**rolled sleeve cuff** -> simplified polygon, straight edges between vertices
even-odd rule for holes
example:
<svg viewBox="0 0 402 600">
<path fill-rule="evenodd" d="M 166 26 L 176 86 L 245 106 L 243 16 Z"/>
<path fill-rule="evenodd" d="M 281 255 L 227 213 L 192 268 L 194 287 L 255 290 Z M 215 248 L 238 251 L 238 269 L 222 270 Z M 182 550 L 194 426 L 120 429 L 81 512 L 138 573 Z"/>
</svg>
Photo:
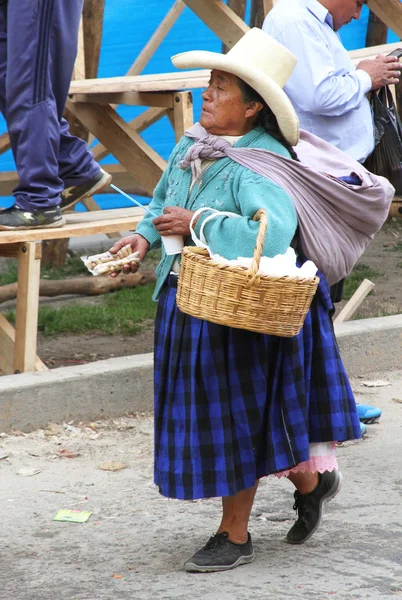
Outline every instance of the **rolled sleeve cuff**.
<svg viewBox="0 0 402 600">
<path fill-rule="evenodd" d="M 361 86 L 362 91 L 366 94 L 367 93 L 371 90 L 372 86 L 372 80 L 369 74 L 365 71 L 361 69 L 357 69 L 355 72 L 357 79 L 358 79 Z"/>
<path fill-rule="evenodd" d="M 156 248 L 160 247 L 161 243 L 161 237 L 155 228 L 138 226 L 134 233 L 140 234 L 143 237 L 148 241 L 150 245 L 150 249 Z"/>
</svg>

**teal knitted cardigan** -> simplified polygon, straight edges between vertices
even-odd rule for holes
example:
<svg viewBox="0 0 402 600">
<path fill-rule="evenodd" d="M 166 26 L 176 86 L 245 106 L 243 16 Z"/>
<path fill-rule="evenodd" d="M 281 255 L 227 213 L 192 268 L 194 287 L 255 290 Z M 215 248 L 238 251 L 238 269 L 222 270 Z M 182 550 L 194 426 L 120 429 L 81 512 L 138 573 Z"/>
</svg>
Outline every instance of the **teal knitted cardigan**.
<svg viewBox="0 0 402 600">
<path fill-rule="evenodd" d="M 204 207 L 241 214 L 243 218 L 233 218 L 222 215 L 206 223 L 203 233 L 212 251 L 228 259 L 235 259 L 239 256 L 252 257 L 259 225 L 252 218 L 259 208 L 266 208 L 268 215 L 268 228 L 265 241 L 263 255 L 271 257 L 279 253 L 284 253 L 289 246 L 295 233 L 297 225 L 297 218 L 293 203 L 288 194 L 276 184 L 227 158 L 216 159 L 205 171 L 200 184 L 195 183 L 191 189 L 192 176 L 190 167 L 184 170 L 180 169 L 178 165 L 194 141 L 184 136 L 175 147 L 169 159 L 167 167 L 154 192 L 150 207 L 153 213 L 161 214 L 166 206 L 177 206 L 193 210 Z M 265 149 L 289 157 L 289 152 L 260 126 L 243 136 L 236 142 L 235 147 L 249 147 Z M 161 247 L 161 237 L 152 224 L 153 216 L 146 214 L 135 231 L 148 240 L 151 249 Z M 156 300 L 163 284 L 170 272 L 177 256 L 167 256 L 162 248 L 162 258 L 156 270 L 157 280 L 154 296 Z M 206 210 L 198 219 L 194 229 L 198 237 L 202 223 L 210 213 Z M 185 245 L 194 245 L 189 236 L 185 241 Z"/>
</svg>

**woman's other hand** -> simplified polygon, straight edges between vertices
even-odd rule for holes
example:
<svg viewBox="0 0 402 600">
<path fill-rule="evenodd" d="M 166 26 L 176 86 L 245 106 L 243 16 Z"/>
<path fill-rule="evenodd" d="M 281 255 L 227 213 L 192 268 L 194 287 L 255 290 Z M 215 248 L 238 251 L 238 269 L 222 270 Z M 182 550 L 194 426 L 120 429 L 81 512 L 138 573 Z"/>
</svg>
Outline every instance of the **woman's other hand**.
<svg viewBox="0 0 402 600">
<path fill-rule="evenodd" d="M 193 211 L 175 206 L 169 206 L 164 209 L 164 213 L 156 218 L 152 221 L 155 228 L 161 236 L 176 235 L 181 235 L 186 236 L 190 235 L 190 222 L 195 212 Z"/>
<path fill-rule="evenodd" d="M 133 252 L 139 252 L 139 256 L 141 263 L 148 251 L 150 246 L 149 242 L 142 236 L 139 234 L 133 234 L 133 235 L 121 238 L 120 240 L 116 242 L 110 250 L 110 254 L 115 254 L 122 248 L 128 244 L 130 244 Z M 135 262 L 131 262 L 131 263 L 123 266 L 122 271 L 124 274 L 135 273 L 139 269 L 140 265 Z M 117 277 L 120 273 L 110 273 L 110 277 Z"/>
</svg>

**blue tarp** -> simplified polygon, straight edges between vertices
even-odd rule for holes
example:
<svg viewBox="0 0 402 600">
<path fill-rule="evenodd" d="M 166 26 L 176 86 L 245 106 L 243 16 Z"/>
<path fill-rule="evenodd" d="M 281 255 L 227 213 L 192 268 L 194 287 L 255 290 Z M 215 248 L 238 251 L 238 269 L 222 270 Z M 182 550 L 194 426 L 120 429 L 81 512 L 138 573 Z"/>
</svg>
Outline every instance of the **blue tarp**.
<svg viewBox="0 0 402 600">
<path fill-rule="evenodd" d="M 121 76 L 125 74 L 166 14 L 173 1 L 159 0 L 106 0 L 105 7 L 104 29 L 99 70 L 99 77 Z M 218 39 L 190 9 L 186 8 L 143 72 L 144 74 L 167 72 L 175 70 L 170 61 L 170 56 L 179 52 L 195 49 L 204 49 L 220 52 L 222 44 Z M 144 138 L 163 158 L 167 159 L 174 144 L 174 134 L 166 116 L 143 133 Z M 365 5 L 360 19 L 344 27 L 341 31 L 341 37 L 348 50 L 364 47 L 368 17 L 368 10 Z M 118 195 L 100 195 L 96 199 L 103 208 L 127 206 L 130 202 Z M 14 170 L 16 168 L 10 151 L 0 157 L 0 171 Z M 134 118 L 143 109 L 124 106 L 119 108 L 119 113 L 126 119 Z M 194 115 L 196 120 L 200 110 L 200 91 L 194 91 Z M 0 198 L 0 206 L 12 205 L 12 198 Z M 0 117 L 0 133 L 6 130 L 4 120 Z M 399 38 L 390 32 L 388 42 L 395 41 Z M 115 161 L 110 155 L 103 162 L 110 163 Z"/>
</svg>

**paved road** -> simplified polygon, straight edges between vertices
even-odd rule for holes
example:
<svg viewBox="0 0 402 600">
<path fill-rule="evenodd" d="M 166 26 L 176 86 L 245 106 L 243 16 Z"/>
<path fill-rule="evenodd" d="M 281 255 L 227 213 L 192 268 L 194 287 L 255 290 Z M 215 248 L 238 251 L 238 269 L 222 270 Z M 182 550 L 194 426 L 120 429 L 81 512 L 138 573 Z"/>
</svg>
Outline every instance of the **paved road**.
<svg viewBox="0 0 402 600">
<path fill-rule="evenodd" d="M 361 379 L 352 380 L 358 401 L 378 404 L 384 411 L 380 424 L 369 426 L 369 436 L 363 441 L 339 448 L 338 458 L 344 477 L 343 490 L 328 507 L 320 531 L 302 547 L 291 547 L 282 541 L 293 520 L 291 487 L 288 481 L 263 480 L 257 497 L 250 527 L 256 551 L 255 562 L 227 573 L 190 575 L 181 570 L 182 563 L 215 529 L 219 516 L 219 501 L 179 502 L 161 498 L 152 484 L 152 419 L 148 415 L 78 428 L 70 427 L 0 438 L 0 455 L 9 454 L 0 461 L 0 508 L 1 514 L 0 563 L 0 600 L 236 600 L 253 599 L 260 600 L 339 599 L 380 600 L 402 597 L 402 371 L 379 375 L 391 386 L 370 388 L 363 386 Z M 52 518 L 60 508 L 91 510 L 93 514 L 86 524 L 55 523 Z M 106 460 L 122 461 L 128 467 L 118 472 L 107 472 L 97 468 Z M 59 457 L 61 449 L 81 455 L 74 458 Z M 24 476 L 28 469 L 41 470 L 37 475 Z"/>
</svg>

